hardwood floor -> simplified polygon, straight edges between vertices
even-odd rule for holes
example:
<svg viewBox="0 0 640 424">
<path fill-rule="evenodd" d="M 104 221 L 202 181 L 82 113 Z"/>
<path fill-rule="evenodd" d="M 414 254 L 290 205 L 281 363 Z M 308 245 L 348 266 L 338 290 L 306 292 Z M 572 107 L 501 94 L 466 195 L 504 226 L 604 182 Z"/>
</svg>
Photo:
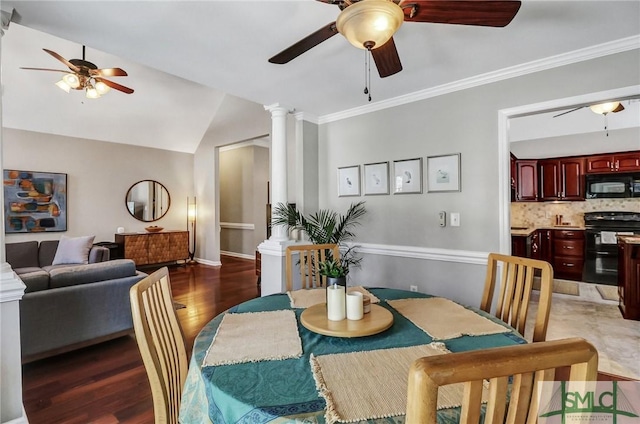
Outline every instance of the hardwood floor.
<svg viewBox="0 0 640 424">
<path fill-rule="evenodd" d="M 59 423 L 72 424 L 153 423 L 153 408 L 149 384 L 135 340 L 131 335 L 86 348 L 23 365 L 23 401 L 29 422 L 33 424 L 52 424 Z M 169 268 L 174 299 L 178 302 L 185 304 L 186 308 L 177 310 L 182 325 L 189 355 L 196 336 L 205 323 L 218 314 L 239 303 L 259 296 L 256 280 L 254 261 L 222 256 L 223 267 L 213 267 L 197 264 Z"/>
</svg>

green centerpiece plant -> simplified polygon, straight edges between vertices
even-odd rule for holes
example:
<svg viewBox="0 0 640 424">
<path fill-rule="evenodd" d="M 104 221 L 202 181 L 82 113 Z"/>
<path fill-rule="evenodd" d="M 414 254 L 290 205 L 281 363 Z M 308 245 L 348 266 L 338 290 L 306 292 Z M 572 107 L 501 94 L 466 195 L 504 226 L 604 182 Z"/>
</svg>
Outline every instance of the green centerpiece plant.
<svg viewBox="0 0 640 424">
<path fill-rule="evenodd" d="M 286 227 L 288 231 L 302 230 L 312 244 L 337 244 L 341 249 L 341 256 L 339 260 L 334 259 L 331 251 L 326 252 L 326 260 L 318 264 L 318 273 L 329 278 L 341 278 L 345 280 L 351 266 L 359 267 L 362 258 L 356 256 L 355 246 L 346 244 L 355 238 L 354 228 L 360 224 L 359 220 L 366 214 L 365 202 L 352 203 L 344 215 L 329 209 L 323 209 L 311 214 L 305 215 L 298 211 L 295 206 L 281 203 L 277 204 L 273 211 L 272 225 L 281 225 Z"/>
</svg>

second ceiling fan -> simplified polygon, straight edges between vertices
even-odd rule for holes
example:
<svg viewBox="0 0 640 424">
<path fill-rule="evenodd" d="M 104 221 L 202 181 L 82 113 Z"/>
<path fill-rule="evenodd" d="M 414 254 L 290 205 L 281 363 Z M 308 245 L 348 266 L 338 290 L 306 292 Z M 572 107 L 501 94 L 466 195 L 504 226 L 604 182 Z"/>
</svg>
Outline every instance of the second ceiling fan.
<svg viewBox="0 0 640 424">
<path fill-rule="evenodd" d="M 503 27 L 510 23 L 520 8 L 521 2 L 509 0 L 316 0 L 325 3 L 337 5 L 341 11 L 336 21 L 325 26 L 287 48 L 269 59 L 270 63 L 285 64 L 338 33 L 342 34 L 356 47 L 370 51 L 373 57 L 380 76 L 384 78 L 402 71 L 402 65 L 392 36 L 404 22 L 417 22 L 451 24 L 497 27 Z"/>
</svg>

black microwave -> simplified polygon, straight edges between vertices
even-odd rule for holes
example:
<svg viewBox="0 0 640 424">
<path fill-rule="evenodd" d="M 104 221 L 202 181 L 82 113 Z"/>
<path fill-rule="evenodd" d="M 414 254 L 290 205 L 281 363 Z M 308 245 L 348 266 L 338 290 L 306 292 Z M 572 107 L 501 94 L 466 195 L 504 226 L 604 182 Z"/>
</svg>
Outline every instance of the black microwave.
<svg viewBox="0 0 640 424">
<path fill-rule="evenodd" d="M 640 173 L 622 173 L 618 174 L 586 174 L 586 191 L 585 196 L 587 199 L 606 198 L 623 198 L 640 197 Z"/>
</svg>

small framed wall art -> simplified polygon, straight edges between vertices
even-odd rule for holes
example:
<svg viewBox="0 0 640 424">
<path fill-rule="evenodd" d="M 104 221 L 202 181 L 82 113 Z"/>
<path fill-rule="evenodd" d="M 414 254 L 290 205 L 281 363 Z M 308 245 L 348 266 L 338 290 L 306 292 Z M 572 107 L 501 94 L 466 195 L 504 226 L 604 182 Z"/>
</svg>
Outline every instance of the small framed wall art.
<svg viewBox="0 0 640 424">
<path fill-rule="evenodd" d="M 450 192 L 461 191 L 461 166 L 460 168 L 461 153 L 427 157 L 427 192 Z"/>
<path fill-rule="evenodd" d="M 338 197 L 356 196 L 360 196 L 360 168 L 359 164 L 354 166 L 342 167 L 338 168 Z"/>
<path fill-rule="evenodd" d="M 401 194 L 422 193 L 422 158 L 414 158 L 416 159 L 399 160 L 393 161 L 394 175 L 393 181 L 394 194 Z"/>
<path fill-rule="evenodd" d="M 381 162 L 377 163 L 364 164 L 364 195 L 385 195 L 389 194 L 389 162 Z"/>
</svg>

